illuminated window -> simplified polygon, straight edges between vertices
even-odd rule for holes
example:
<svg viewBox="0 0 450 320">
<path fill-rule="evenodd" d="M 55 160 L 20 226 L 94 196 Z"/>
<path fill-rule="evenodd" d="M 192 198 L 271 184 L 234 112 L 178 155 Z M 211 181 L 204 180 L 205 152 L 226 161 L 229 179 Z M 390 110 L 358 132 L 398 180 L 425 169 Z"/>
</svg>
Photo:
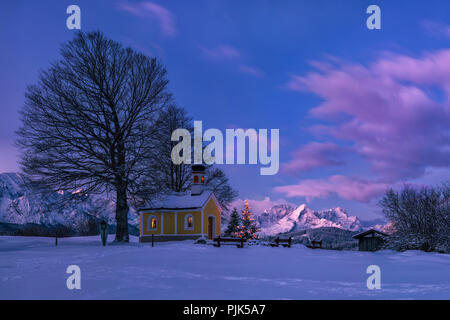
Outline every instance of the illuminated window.
<svg viewBox="0 0 450 320">
<path fill-rule="evenodd" d="M 201 183 L 204 183 L 205 181 L 205 177 L 203 176 L 201 176 Z"/>
<path fill-rule="evenodd" d="M 199 183 L 199 179 L 197 175 L 195 175 L 194 178 L 194 183 Z"/>
<path fill-rule="evenodd" d="M 193 216 L 189 214 L 185 216 L 185 230 L 193 230 Z"/>
<path fill-rule="evenodd" d="M 157 229 L 157 218 L 153 215 L 148 218 L 148 230 L 153 231 Z"/>
</svg>

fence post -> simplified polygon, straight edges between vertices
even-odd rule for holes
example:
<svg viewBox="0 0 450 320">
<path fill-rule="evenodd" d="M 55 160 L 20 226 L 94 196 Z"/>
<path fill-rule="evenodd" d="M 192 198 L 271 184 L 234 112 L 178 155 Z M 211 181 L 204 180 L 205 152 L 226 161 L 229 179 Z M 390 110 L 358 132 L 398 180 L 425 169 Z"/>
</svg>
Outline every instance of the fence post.
<svg viewBox="0 0 450 320">
<path fill-rule="evenodd" d="M 152 233 L 152 247 L 154 247 L 154 236 Z"/>
<path fill-rule="evenodd" d="M 56 235 L 55 240 L 55 246 L 59 245 L 58 244 L 58 239 Z"/>
</svg>

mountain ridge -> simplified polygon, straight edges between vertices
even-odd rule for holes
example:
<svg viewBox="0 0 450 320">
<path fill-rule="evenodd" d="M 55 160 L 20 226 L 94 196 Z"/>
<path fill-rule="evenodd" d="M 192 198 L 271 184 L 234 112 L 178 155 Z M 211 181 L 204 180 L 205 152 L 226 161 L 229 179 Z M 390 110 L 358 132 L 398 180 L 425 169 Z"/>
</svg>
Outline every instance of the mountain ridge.
<svg viewBox="0 0 450 320">
<path fill-rule="evenodd" d="M 286 204 L 276 205 L 267 209 L 262 213 L 255 216 L 260 226 L 261 234 L 269 236 L 278 234 L 310 229 L 315 229 L 328 227 L 332 227 L 344 230 L 353 231 L 361 231 L 373 227 L 381 230 L 384 226 L 381 224 L 371 224 L 366 221 L 361 220 L 356 216 L 352 216 L 347 213 L 345 209 L 338 207 L 325 210 L 317 211 L 311 209 L 306 204 L 302 204 L 296 207 Z"/>
<path fill-rule="evenodd" d="M 15 229 L 20 231 L 26 226 L 34 230 L 53 229 L 57 227 L 65 233 L 84 235 L 87 234 L 97 233 L 98 222 L 102 220 L 106 220 L 110 226 L 115 227 L 115 206 L 113 201 L 105 197 L 101 197 L 85 195 L 74 193 L 70 194 L 59 192 L 43 192 L 35 187 L 31 183 L 25 176 L 18 173 L 0 173 L 0 221 L 3 225 L 0 229 L 7 230 L 11 234 Z M 129 225 L 131 230 L 136 233 L 139 220 L 135 210 L 131 208 L 129 214 Z"/>
<path fill-rule="evenodd" d="M 0 233 L 5 230 L 23 229 L 27 226 L 35 230 L 43 230 L 43 228 L 53 228 L 57 227 L 69 230 L 71 234 L 90 234 L 98 231 L 97 226 L 100 220 L 106 220 L 111 227 L 115 226 L 115 206 L 114 201 L 106 197 L 84 195 L 76 193 L 50 192 L 44 192 L 36 189 L 26 177 L 18 173 L 0 173 L 0 225 Z M 305 204 L 296 207 L 289 204 L 279 204 L 265 210 L 261 213 L 255 215 L 262 235 L 272 236 L 276 234 L 329 227 L 352 231 L 360 231 L 374 226 L 354 216 L 350 216 L 345 210 L 340 207 L 319 211 L 312 210 Z M 129 220 L 130 233 L 138 233 L 139 219 L 135 209 L 130 207 Z M 382 229 L 383 225 L 380 221 L 376 228 Z M 223 220 L 223 228 L 226 223 L 226 216 Z"/>
</svg>

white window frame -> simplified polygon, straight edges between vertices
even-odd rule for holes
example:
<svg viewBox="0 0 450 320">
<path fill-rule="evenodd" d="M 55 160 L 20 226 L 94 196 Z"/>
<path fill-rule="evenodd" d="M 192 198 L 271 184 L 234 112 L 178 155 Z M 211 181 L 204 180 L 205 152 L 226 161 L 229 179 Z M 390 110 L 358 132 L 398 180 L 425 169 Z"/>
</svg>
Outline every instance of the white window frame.
<svg viewBox="0 0 450 320">
<path fill-rule="evenodd" d="M 184 230 L 194 230 L 194 216 L 191 214 L 186 214 L 184 218 Z M 188 221 L 189 217 L 192 217 L 192 227 L 188 227 Z"/>
<path fill-rule="evenodd" d="M 151 215 L 148 217 L 147 224 L 147 230 L 150 231 L 156 231 L 158 227 L 158 221 L 156 216 L 155 215 Z M 156 219 L 156 227 L 154 228 L 151 227 L 152 220 L 153 218 Z"/>
</svg>

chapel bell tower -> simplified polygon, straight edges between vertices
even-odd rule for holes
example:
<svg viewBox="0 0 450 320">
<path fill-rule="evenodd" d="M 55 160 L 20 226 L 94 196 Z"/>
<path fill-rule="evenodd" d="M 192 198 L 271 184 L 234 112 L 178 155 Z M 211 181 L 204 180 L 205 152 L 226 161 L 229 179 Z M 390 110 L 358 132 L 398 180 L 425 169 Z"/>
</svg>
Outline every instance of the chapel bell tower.
<svg viewBox="0 0 450 320">
<path fill-rule="evenodd" d="M 206 180 L 205 166 L 200 164 L 198 165 L 192 165 L 192 175 L 193 179 L 191 189 L 191 195 L 193 196 L 202 194 Z"/>
</svg>

